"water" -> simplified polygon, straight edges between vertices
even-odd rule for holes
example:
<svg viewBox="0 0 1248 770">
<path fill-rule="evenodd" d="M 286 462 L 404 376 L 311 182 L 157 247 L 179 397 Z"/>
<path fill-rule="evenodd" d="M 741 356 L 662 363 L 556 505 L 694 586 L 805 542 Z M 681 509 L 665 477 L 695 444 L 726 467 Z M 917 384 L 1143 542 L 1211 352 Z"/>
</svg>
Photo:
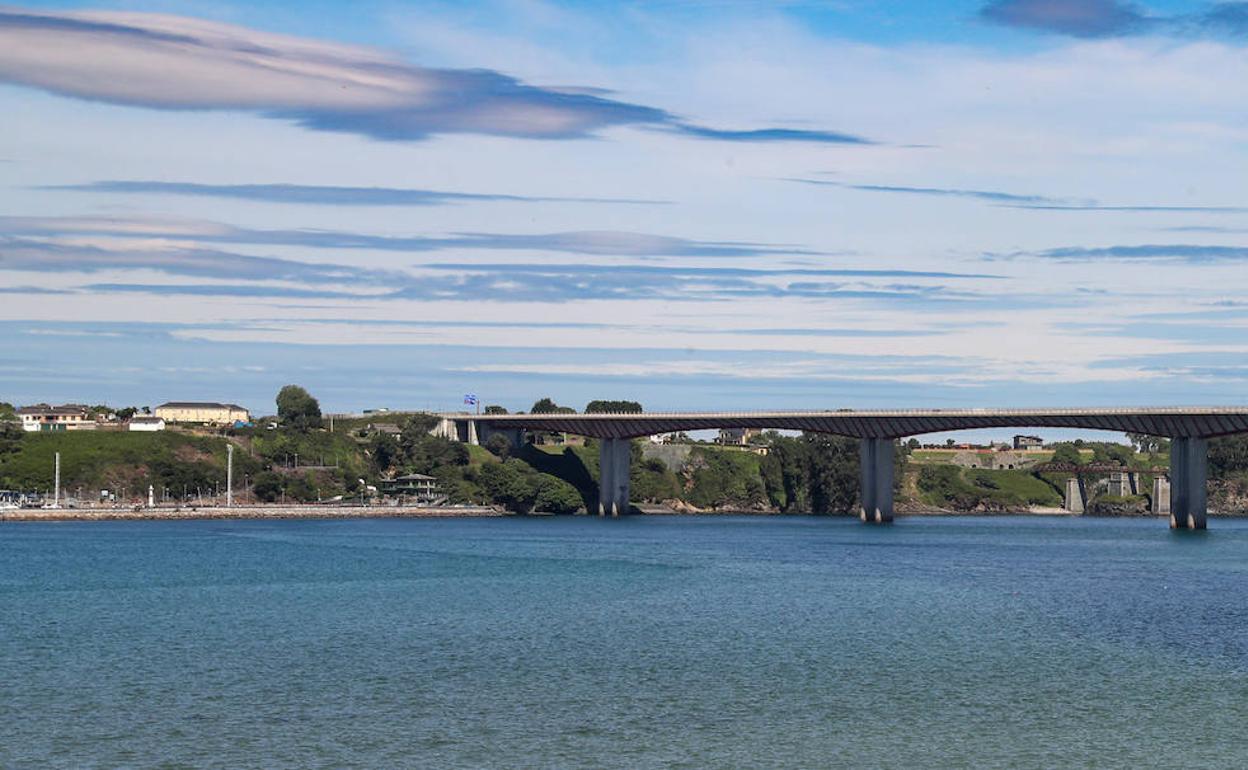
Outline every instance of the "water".
<svg viewBox="0 0 1248 770">
<path fill-rule="evenodd" d="M 1208 534 L 1170 533 L 1159 520 L 905 519 L 884 529 L 828 518 L 639 517 L 616 521 L 591 518 L 11 524 L 0 526 L 0 767 L 814 767 L 1119 766 L 1244 767 L 1248 762 L 1248 522 L 1213 520 Z"/>
</svg>

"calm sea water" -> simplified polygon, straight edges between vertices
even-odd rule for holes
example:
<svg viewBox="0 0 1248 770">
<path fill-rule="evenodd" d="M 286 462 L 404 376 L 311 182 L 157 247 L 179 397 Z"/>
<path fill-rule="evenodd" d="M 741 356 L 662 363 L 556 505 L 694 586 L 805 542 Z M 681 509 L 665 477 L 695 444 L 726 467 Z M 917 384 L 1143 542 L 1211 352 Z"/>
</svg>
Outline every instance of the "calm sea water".
<svg viewBox="0 0 1248 770">
<path fill-rule="evenodd" d="M 0 767 L 687 767 L 1248 766 L 1248 522 L 1215 520 L 1207 534 L 1171 534 L 1161 521 L 1037 518 L 905 519 L 885 529 L 827 518 L 596 518 L 0 524 Z"/>
</svg>

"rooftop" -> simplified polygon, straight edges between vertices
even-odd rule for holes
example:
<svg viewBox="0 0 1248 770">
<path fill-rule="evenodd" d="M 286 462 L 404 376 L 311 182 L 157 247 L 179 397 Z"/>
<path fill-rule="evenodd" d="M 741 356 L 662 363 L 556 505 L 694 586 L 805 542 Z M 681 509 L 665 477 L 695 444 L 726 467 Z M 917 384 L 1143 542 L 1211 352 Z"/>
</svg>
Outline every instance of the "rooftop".
<svg viewBox="0 0 1248 770">
<path fill-rule="evenodd" d="M 226 409 L 242 411 L 248 411 L 243 407 L 235 404 L 212 402 L 167 402 L 155 408 L 205 409 Z"/>
</svg>

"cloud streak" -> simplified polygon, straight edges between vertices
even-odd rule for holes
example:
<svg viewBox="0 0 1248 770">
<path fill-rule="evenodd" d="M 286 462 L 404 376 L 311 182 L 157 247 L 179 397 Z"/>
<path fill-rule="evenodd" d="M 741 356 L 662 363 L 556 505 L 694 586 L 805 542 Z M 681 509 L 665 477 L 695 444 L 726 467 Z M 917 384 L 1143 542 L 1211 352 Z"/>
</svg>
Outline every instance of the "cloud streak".
<svg viewBox="0 0 1248 770">
<path fill-rule="evenodd" d="M 1115 261 L 1126 262 L 1176 262 L 1198 265 L 1248 261 L 1248 247 L 1179 244 L 1175 245 L 1148 245 L 1127 246 L 1119 245 L 1104 247 L 1066 247 L 1035 251 L 1025 251 L 1006 254 L 988 254 L 988 259 L 1003 259 L 1032 258 L 1074 263 Z"/>
<path fill-rule="evenodd" d="M 82 184 L 44 186 L 38 189 L 111 194 L 144 194 L 220 198 L 272 203 L 349 206 L 433 206 L 469 202 L 515 202 L 662 205 L 671 201 L 639 199 L 579 197 L 553 197 L 487 193 L 473 193 L 405 188 L 283 184 L 242 184 L 230 185 L 144 180 L 101 180 Z"/>
<path fill-rule="evenodd" d="M 998 191 L 968 189 L 844 183 L 834 181 L 803 178 L 789 178 L 784 181 L 814 186 L 833 187 L 866 192 L 889 193 L 938 197 L 966 198 L 997 203 L 1005 203 L 1025 205 L 1069 203 L 1069 200 L 1039 195 L 1018 194 Z"/>
<path fill-rule="evenodd" d="M 255 230 L 202 221 L 86 217 L 0 217 L 0 232 L 55 237 L 67 234 L 84 234 L 152 239 L 192 238 L 203 243 L 242 245 L 294 246 L 322 249 L 354 249 L 409 253 L 424 253 L 455 249 L 522 250 L 605 256 L 730 258 L 776 255 L 816 255 L 820 253 L 795 246 L 728 241 L 705 241 L 653 234 L 612 231 L 577 231 L 536 234 L 458 233 L 443 237 L 423 236 L 386 236 L 325 230 Z"/>
<path fill-rule="evenodd" d="M 803 178 L 786 178 L 785 181 L 813 186 L 830 187 L 866 192 L 980 200 L 1001 207 L 1053 211 L 1089 211 L 1155 213 L 1178 212 L 1201 213 L 1248 213 L 1248 207 L 1234 206 L 1132 205 L 1105 205 L 1093 199 L 1081 199 L 1063 198 L 1034 194 L 1021 194 L 1001 191 L 954 188 L 867 184 L 855 184 L 826 180 Z"/>
<path fill-rule="evenodd" d="M 1151 15 L 1137 5 L 1119 0 L 992 0 L 979 11 L 980 18 L 993 24 L 1040 31 L 1081 38 L 1104 38 L 1143 34 L 1169 34 L 1195 36 L 1214 35 L 1237 35 L 1248 31 L 1248 2 L 1220 2 L 1194 13 L 1171 15 Z"/>
<path fill-rule="evenodd" d="M 62 243 L 0 235 L 0 269 L 42 272 L 93 272 L 122 269 L 159 271 L 163 273 L 199 278 L 242 280 L 292 281 L 310 284 L 365 283 L 382 286 L 405 277 L 401 272 L 383 270 L 375 270 L 339 264 L 314 263 L 283 259 L 242 255 L 217 250 L 159 245 L 138 249 L 123 245 L 113 248 L 77 243 Z"/>
<path fill-rule="evenodd" d="M 617 100 L 595 89 L 538 87 L 493 70 L 419 67 L 373 49 L 270 34 L 242 27 L 168 15 L 113 12 L 47 12 L 0 9 L 0 80 L 72 97 L 151 109 L 239 111 L 287 121 L 311 130 L 348 133 L 386 141 L 414 141 L 441 134 L 475 134 L 534 139 L 584 138 L 620 126 L 659 128 L 702 139 L 744 142 L 791 141 L 861 145 L 871 140 L 841 132 L 782 129 L 725 130 L 695 125 L 663 109 Z"/>
</svg>

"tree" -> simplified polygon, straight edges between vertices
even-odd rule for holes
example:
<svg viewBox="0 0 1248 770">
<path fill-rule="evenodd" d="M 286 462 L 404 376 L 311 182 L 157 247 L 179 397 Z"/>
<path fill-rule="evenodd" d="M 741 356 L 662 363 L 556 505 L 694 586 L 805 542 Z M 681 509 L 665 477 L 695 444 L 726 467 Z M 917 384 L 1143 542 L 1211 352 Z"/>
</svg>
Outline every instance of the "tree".
<svg viewBox="0 0 1248 770">
<path fill-rule="evenodd" d="M 642 405 L 636 401 L 618 400 L 595 400 L 588 403 L 585 409 L 585 413 L 589 414 L 614 413 L 640 413 L 644 411 Z"/>
<path fill-rule="evenodd" d="M 400 444 L 390 434 L 376 433 L 371 436 L 368 443 L 368 452 L 371 457 L 375 467 L 379 473 L 386 474 L 402 458 L 403 454 Z"/>
<path fill-rule="evenodd" d="M 401 433 L 405 436 L 409 434 L 429 434 L 439 422 L 439 418 L 434 415 L 426 413 L 416 413 L 409 416 L 401 423 L 400 427 Z"/>
<path fill-rule="evenodd" d="M 1072 443 L 1061 443 L 1056 445 L 1051 461 L 1057 463 L 1078 466 L 1083 464 L 1082 454 Z"/>
<path fill-rule="evenodd" d="M 806 434 L 803 439 L 809 444 L 811 452 L 810 473 L 810 498 L 812 512 L 826 514 L 854 512 L 858 506 L 858 478 L 860 471 L 859 445 L 857 440 L 851 438 L 821 434 Z"/>
<path fill-rule="evenodd" d="M 542 473 L 538 473 L 535 480 L 536 492 L 535 508 L 545 512 L 557 514 L 566 514 L 575 513 L 583 507 L 581 495 L 573 485 L 552 475 Z"/>
<path fill-rule="evenodd" d="M 571 413 L 575 413 L 574 409 L 557 405 L 551 398 L 546 397 L 536 401 L 530 411 L 533 414 Z"/>
<path fill-rule="evenodd" d="M 916 438 L 911 437 L 908 441 L 906 445 L 912 451 L 920 448 L 922 443 Z"/>
<path fill-rule="evenodd" d="M 1126 445 L 1107 443 L 1097 443 L 1092 445 L 1093 456 L 1092 461 L 1096 463 L 1118 464 L 1128 468 L 1136 461 L 1134 450 Z"/>
<path fill-rule="evenodd" d="M 483 445 L 491 453 L 504 460 L 510 455 L 512 448 L 511 442 L 503 435 L 499 433 L 495 433 L 486 440 Z"/>
<path fill-rule="evenodd" d="M 138 407 L 130 406 L 117 410 L 116 415 L 119 420 L 124 421 L 129 421 L 138 411 Z"/>
<path fill-rule="evenodd" d="M 1209 471 L 1212 478 L 1223 479 L 1229 476 L 1243 474 L 1248 471 L 1248 435 L 1233 435 L 1210 440 L 1208 453 Z"/>
<path fill-rule="evenodd" d="M 25 433 L 21 424 L 14 419 L 8 417 L 0 416 L 0 455 L 18 451 Z"/>
<path fill-rule="evenodd" d="M 306 430 L 320 427 L 322 418 L 319 402 L 305 389 L 296 385 L 287 385 L 280 390 L 276 398 L 276 402 L 279 418 L 284 425 L 299 430 Z"/>
<path fill-rule="evenodd" d="M 489 415 L 505 415 L 509 413 L 507 409 L 499 405 L 487 405 L 484 410 L 484 414 Z"/>
<path fill-rule="evenodd" d="M 525 513 L 531 511 L 537 500 L 537 490 L 525 470 L 532 472 L 528 466 L 518 460 L 513 459 L 498 463 L 483 464 L 479 470 L 478 479 L 483 489 L 492 501 L 514 512 Z"/>
<path fill-rule="evenodd" d="M 1150 454 L 1159 453 L 1168 448 L 1168 441 L 1163 437 L 1147 434 L 1136 433 L 1128 432 L 1126 435 L 1128 439 L 1140 454 Z"/>
</svg>

